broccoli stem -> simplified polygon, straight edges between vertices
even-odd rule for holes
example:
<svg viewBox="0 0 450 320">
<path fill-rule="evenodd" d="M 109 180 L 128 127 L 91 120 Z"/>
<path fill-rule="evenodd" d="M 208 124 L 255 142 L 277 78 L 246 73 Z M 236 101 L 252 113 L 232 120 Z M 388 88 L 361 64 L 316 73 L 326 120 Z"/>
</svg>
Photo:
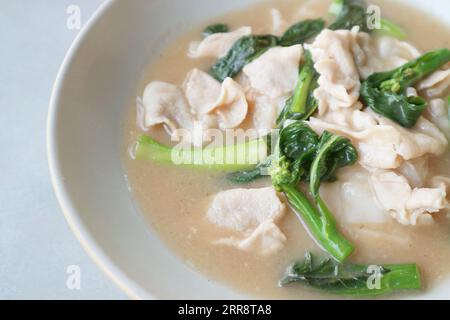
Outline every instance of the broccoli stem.
<svg viewBox="0 0 450 320">
<path fill-rule="evenodd" d="M 305 61 L 301 66 L 296 87 L 293 96 L 289 99 L 288 99 L 284 108 L 277 119 L 277 124 L 280 125 L 289 119 L 302 120 L 307 120 L 316 110 L 318 106 L 313 95 L 314 90 L 317 86 L 318 74 L 315 69 L 313 60 L 310 51 L 305 51 L 304 57 Z"/>
<path fill-rule="evenodd" d="M 245 143 L 230 145 L 219 147 L 198 148 L 192 147 L 174 148 L 161 144 L 147 135 L 140 135 L 137 140 L 136 153 L 136 159 L 157 162 L 167 164 L 178 165 L 183 167 L 198 168 L 222 171 L 231 171 L 242 170 L 252 168 L 266 158 L 268 154 L 268 149 L 267 142 L 265 138 L 250 141 Z"/>
<path fill-rule="evenodd" d="M 380 85 L 380 89 L 393 92 L 402 92 L 408 87 L 413 85 L 421 79 L 435 71 L 450 61 L 450 49 L 446 48 L 441 49 L 429 52 L 418 58 L 394 70 L 379 74 L 382 76 L 386 76 L 387 80 L 383 81 Z"/>
<path fill-rule="evenodd" d="M 411 128 L 415 126 L 418 120 L 427 106 L 427 101 L 421 97 L 408 97 L 405 90 L 416 83 L 421 79 L 435 71 L 450 61 L 450 49 L 444 48 L 427 53 L 413 61 L 407 63 L 400 67 L 390 71 L 372 74 L 368 79 L 362 82 L 360 93 L 362 98 L 363 102 L 375 112 L 396 122 L 406 128 Z"/>
<path fill-rule="evenodd" d="M 340 234 L 337 228 L 335 220 L 323 201 L 318 196 L 317 200 L 318 210 L 314 208 L 305 195 L 294 186 L 285 184 L 280 185 L 280 187 L 285 194 L 291 206 L 307 227 L 309 231 L 320 245 L 335 259 L 339 262 L 344 262 L 349 255 L 353 252 L 354 248 L 352 244 Z"/>
<path fill-rule="evenodd" d="M 367 297 L 384 295 L 393 293 L 399 290 L 417 290 L 421 289 L 421 281 L 419 267 L 415 264 L 392 264 L 388 265 L 381 265 L 382 268 L 389 271 L 380 277 L 379 288 L 369 288 L 365 282 L 361 286 L 355 287 L 345 287 L 329 290 L 330 293 L 346 296 Z M 367 270 L 368 266 L 362 265 L 355 265 L 352 269 L 363 271 Z"/>
<path fill-rule="evenodd" d="M 421 288 L 420 272 L 416 264 L 363 265 L 359 264 L 342 264 L 327 258 L 317 263 L 311 253 L 307 252 L 303 261 L 297 262 L 290 267 L 283 278 L 279 282 L 280 286 L 285 286 L 294 283 L 298 283 L 336 295 L 360 297 L 380 296 L 380 295 L 392 293 L 397 290 L 412 290 Z"/>
<path fill-rule="evenodd" d="M 311 84 L 314 78 L 314 73 L 315 73 L 312 60 L 308 51 L 305 55 L 309 56 L 299 75 L 298 83 L 295 92 L 291 106 L 290 111 L 294 113 L 300 113 L 304 114 L 306 110 L 306 105 L 309 94 Z"/>
<path fill-rule="evenodd" d="M 419 267 L 415 264 L 396 264 L 391 265 L 385 265 L 382 267 L 391 271 L 385 275 L 381 279 L 381 290 L 375 290 L 374 294 L 378 295 L 383 294 L 390 293 L 396 290 L 421 289 L 421 281 Z"/>
</svg>

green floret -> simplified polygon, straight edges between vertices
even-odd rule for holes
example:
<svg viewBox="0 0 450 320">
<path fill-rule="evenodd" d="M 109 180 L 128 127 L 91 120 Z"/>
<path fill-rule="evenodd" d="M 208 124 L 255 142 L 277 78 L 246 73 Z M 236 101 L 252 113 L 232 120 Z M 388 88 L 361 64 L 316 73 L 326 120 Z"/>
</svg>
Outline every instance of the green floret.
<svg viewBox="0 0 450 320">
<path fill-rule="evenodd" d="M 294 183 L 295 179 L 291 170 L 291 165 L 289 161 L 288 161 L 286 157 L 279 157 L 281 158 L 274 159 L 271 163 L 270 167 L 268 169 L 268 173 L 271 177 L 272 183 L 275 188 L 279 191 L 283 191 L 281 185 L 286 184 L 290 184 Z"/>
</svg>

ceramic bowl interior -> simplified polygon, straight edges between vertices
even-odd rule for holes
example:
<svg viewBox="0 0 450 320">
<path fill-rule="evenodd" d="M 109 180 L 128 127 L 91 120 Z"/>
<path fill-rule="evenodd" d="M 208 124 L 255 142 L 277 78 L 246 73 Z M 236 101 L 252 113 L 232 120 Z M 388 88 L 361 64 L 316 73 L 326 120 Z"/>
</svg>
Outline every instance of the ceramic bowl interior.
<svg viewBox="0 0 450 320">
<path fill-rule="evenodd" d="M 50 169 L 55 191 L 64 213 L 78 239 L 97 264 L 124 290 L 133 298 L 192 299 L 237 299 L 250 297 L 240 294 L 191 270 L 172 254 L 143 221 L 127 187 L 120 158 L 121 126 L 125 108 L 133 98 L 143 69 L 165 45 L 186 30 L 207 19 L 252 4 L 258 0 L 223 1 L 219 0 L 138 0 L 128 1 L 114 0 L 105 2 L 81 33 L 66 57 L 55 85 L 50 109 L 48 127 L 48 148 Z M 408 0 L 408 4 L 418 6 L 447 21 L 450 4 L 449 0 L 417 1 Z M 446 281 L 423 296 L 427 298 L 441 298 L 449 295 L 450 283 Z"/>
</svg>

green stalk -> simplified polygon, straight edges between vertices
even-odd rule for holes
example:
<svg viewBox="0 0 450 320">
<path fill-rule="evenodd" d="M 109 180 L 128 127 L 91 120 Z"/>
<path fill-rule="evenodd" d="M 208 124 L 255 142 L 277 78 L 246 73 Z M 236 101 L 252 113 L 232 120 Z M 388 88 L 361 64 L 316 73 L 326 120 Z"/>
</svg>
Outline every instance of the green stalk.
<svg viewBox="0 0 450 320">
<path fill-rule="evenodd" d="M 370 288 L 364 281 L 358 286 L 351 287 L 353 286 L 331 288 L 325 291 L 335 294 L 345 296 L 372 297 L 390 294 L 400 290 L 417 290 L 421 289 L 421 285 L 420 272 L 418 266 L 415 264 L 391 264 L 389 265 L 384 265 L 378 266 L 387 271 L 387 272 L 381 275 L 379 281 L 379 288 Z M 354 271 L 366 272 L 369 266 L 361 265 L 356 265 L 351 267 Z"/>
<path fill-rule="evenodd" d="M 396 122 L 406 128 L 411 128 L 415 126 L 418 120 L 427 106 L 427 101 L 421 97 L 408 97 L 405 90 L 416 83 L 421 79 L 435 71 L 450 61 L 450 49 L 444 48 L 427 53 L 413 61 L 407 63 L 400 67 L 390 71 L 372 74 L 368 79 L 362 82 L 360 93 L 363 102 L 375 112 Z"/>
<path fill-rule="evenodd" d="M 383 276 L 381 280 L 381 288 L 378 294 L 382 294 L 391 292 L 395 290 L 408 290 L 421 289 L 421 280 L 419 268 L 416 264 L 399 264 L 395 265 L 384 265 L 383 267 L 391 271 Z"/>
<path fill-rule="evenodd" d="M 441 49 L 429 52 L 418 58 L 394 70 L 374 75 L 381 78 L 384 77 L 388 78 L 380 84 L 380 89 L 384 91 L 401 92 L 410 86 L 412 86 L 420 80 L 438 69 L 442 66 L 450 61 L 450 49 L 446 48 Z"/>
<path fill-rule="evenodd" d="M 331 148 L 333 148 L 336 142 L 344 138 L 340 136 L 334 135 L 320 148 L 319 153 L 315 158 L 310 170 L 311 173 L 310 178 L 310 191 L 312 195 L 316 198 L 318 197 L 321 180 L 322 177 L 319 174 L 321 170 L 320 169 L 324 166 L 323 162 L 326 160 L 325 157 Z"/>
<path fill-rule="evenodd" d="M 267 141 L 263 138 L 244 143 L 229 145 L 222 147 L 196 148 L 192 147 L 174 148 L 161 144 L 150 137 L 145 135 L 140 135 L 137 140 L 136 153 L 136 159 L 141 160 L 157 162 L 165 164 L 178 165 L 184 167 L 208 169 L 220 171 L 231 171 L 242 170 L 252 168 L 266 158 L 268 154 Z"/>
<path fill-rule="evenodd" d="M 354 248 L 352 244 L 340 234 L 337 229 L 335 220 L 326 206 L 323 201 L 319 198 L 318 205 L 319 210 L 316 210 L 303 193 L 293 186 L 283 184 L 280 187 L 285 194 L 290 204 L 305 224 L 312 235 L 321 246 L 335 259 L 340 262 L 342 262 L 353 252 Z"/>
<path fill-rule="evenodd" d="M 346 19 L 350 21 L 354 18 L 354 24 L 361 24 L 366 22 L 367 18 L 367 10 L 366 5 L 364 1 L 352 0 L 334 0 L 331 5 L 329 9 L 329 14 L 337 17 L 341 15 L 345 18 L 341 21 L 337 24 L 338 25 L 334 24 L 336 30 L 345 26 L 350 28 L 352 25 L 351 23 L 345 24 Z M 401 40 L 406 39 L 407 35 L 405 31 L 399 26 L 393 22 L 387 19 L 382 18 L 380 22 L 380 29 L 370 30 L 362 27 L 362 31 L 370 32 L 372 31 L 378 34 L 390 36 Z M 361 16 L 358 20 L 357 16 Z M 333 25 L 329 28 L 333 29 Z"/>
<path fill-rule="evenodd" d="M 293 98 L 290 110 L 293 113 L 299 113 L 304 114 L 306 110 L 306 104 L 309 94 L 311 84 L 314 78 L 314 70 L 312 64 L 312 59 L 308 59 L 306 64 L 303 67 L 299 75 L 297 86 L 295 90 L 295 94 Z"/>
<path fill-rule="evenodd" d="M 294 94 L 286 103 L 284 108 L 277 119 L 277 124 L 280 125 L 285 121 L 289 119 L 300 120 L 307 120 L 316 110 L 318 106 L 314 98 L 313 93 L 314 90 L 317 85 L 318 75 L 314 67 L 314 63 L 310 51 L 305 51 L 304 57 L 305 61 L 301 66 Z"/>
<path fill-rule="evenodd" d="M 398 264 L 378 265 L 342 264 L 330 259 L 325 259 L 321 261 L 317 261 L 310 252 L 306 252 L 304 261 L 299 261 L 290 266 L 283 277 L 279 282 L 280 286 L 285 286 L 290 284 L 297 283 L 329 293 L 342 296 L 364 297 L 377 296 L 393 293 L 398 290 L 416 290 L 421 288 L 420 273 L 417 264 Z"/>
</svg>

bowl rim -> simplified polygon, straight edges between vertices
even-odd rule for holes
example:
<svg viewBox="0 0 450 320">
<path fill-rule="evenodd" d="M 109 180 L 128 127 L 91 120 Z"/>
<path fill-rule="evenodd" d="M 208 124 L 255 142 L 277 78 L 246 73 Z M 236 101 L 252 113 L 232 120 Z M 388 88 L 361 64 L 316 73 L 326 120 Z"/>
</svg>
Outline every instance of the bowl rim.
<svg viewBox="0 0 450 320">
<path fill-rule="evenodd" d="M 86 38 L 93 26 L 95 26 L 102 17 L 119 0 L 104 0 L 86 22 L 75 38 L 69 48 L 57 73 L 57 76 L 52 88 L 47 119 L 46 142 L 49 171 L 52 187 L 62 212 L 71 230 L 84 250 L 102 272 L 116 284 L 129 298 L 137 300 L 146 299 L 157 299 L 146 290 L 143 289 L 133 281 L 122 271 L 117 267 L 111 258 L 107 256 L 102 248 L 86 229 L 78 214 L 73 202 L 68 195 L 59 162 L 58 151 L 58 141 L 57 116 L 60 109 L 61 92 L 64 82 L 77 53 L 79 48 Z"/>
</svg>

